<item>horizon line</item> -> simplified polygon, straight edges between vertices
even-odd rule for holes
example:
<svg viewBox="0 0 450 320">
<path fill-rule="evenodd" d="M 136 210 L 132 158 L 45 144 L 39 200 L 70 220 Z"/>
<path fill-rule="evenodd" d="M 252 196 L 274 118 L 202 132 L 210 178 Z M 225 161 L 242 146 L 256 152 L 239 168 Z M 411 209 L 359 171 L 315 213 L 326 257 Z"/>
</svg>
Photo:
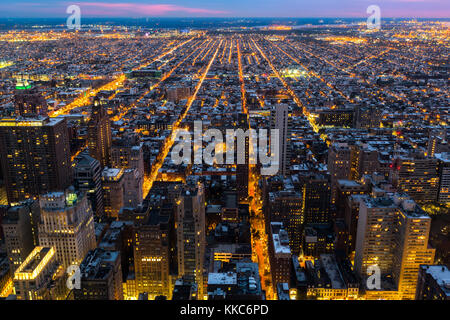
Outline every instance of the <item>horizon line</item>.
<svg viewBox="0 0 450 320">
<path fill-rule="evenodd" d="M 293 16 L 231 16 L 227 17 L 215 16 L 143 16 L 139 17 L 123 16 L 86 16 L 85 14 L 85 18 L 94 19 L 142 19 L 157 18 L 162 19 L 166 18 L 177 19 L 191 19 L 200 18 L 223 19 L 250 19 L 254 18 L 267 19 L 367 19 L 366 16 L 298 16 L 297 17 Z M 52 16 L 44 17 L 24 16 L 4 17 L 0 16 L 0 19 L 67 19 L 67 15 L 63 16 Z M 380 18 L 383 19 L 446 19 L 450 20 L 450 17 L 425 17 L 403 16 L 385 16 Z"/>
</svg>

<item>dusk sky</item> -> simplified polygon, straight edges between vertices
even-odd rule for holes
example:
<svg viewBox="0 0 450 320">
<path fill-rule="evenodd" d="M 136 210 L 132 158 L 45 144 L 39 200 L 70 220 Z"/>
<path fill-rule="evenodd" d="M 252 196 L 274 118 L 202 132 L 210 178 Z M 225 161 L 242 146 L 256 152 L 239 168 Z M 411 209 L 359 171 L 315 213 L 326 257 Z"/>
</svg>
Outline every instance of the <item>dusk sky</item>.
<svg viewBox="0 0 450 320">
<path fill-rule="evenodd" d="M 416 18 L 425 17 L 450 18 L 450 0 L 317 0 L 313 1 L 299 0 L 168 0 L 145 0 L 59 1 L 52 0 L 34 1 L 29 0 L 11 1 L 3 0 L 0 4 L 0 17 L 4 18 L 13 17 L 67 17 L 66 8 L 73 3 L 80 6 L 82 16 L 93 17 L 367 17 L 366 8 L 373 4 L 380 6 L 382 17 L 412 17 Z"/>
</svg>

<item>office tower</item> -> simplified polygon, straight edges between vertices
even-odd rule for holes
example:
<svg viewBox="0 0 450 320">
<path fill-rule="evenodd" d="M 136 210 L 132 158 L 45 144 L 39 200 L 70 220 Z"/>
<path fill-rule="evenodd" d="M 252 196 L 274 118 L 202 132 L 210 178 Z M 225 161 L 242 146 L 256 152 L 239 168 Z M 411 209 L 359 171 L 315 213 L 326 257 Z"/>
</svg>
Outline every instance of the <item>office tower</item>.
<svg viewBox="0 0 450 320">
<path fill-rule="evenodd" d="M 29 200 L 18 205 L 8 208 L 6 215 L 3 219 L 2 223 L 4 234 L 6 249 L 8 256 L 11 271 L 14 272 L 38 244 L 38 224 L 40 211 L 38 202 Z"/>
<path fill-rule="evenodd" d="M 17 83 L 14 93 L 14 107 L 16 116 L 28 117 L 47 116 L 48 107 L 45 99 L 35 86 L 31 84 L 25 80 Z"/>
<path fill-rule="evenodd" d="M 395 159 L 394 160 L 391 170 L 391 179 L 394 185 L 400 190 L 408 194 L 414 200 L 420 203 L 429 202 L 435 202 L 438 196 L 439 185 L 438 164 L 438 159 L 424 156 L 421 154 L 413 154 L 406 157 L 400 156 Z"/>
<path fill-rule="evenodd" d="M 308 174 L 303 182 L 301 194 L 302 194 L 302 214 L 304 223 L 327 223 L 330 221 L 331 215 L 330 209 L 331 193 L 330 181 L 328 177 L 321 174 Z"/>
<path fill-rule="evenodd" d="M 450 204 L 450 152 L 446 153 L 435 154 L 435 156 L 438 160 L 438 168 L 439 182 L 438 203 Z"/>
<path fill-rule="evenodd" d="M 344 221 L 348 231 L 349 236 L 348 239 L 349 243 L 348 248 L 349 253 L 355 251 L 358 220 L 359 216 L 360 204 L 363 200 L 369 198 L 369 195 L 356 194 L 354 195 L 349 195 L 345 202 L 345 206 Z"/>
<path fill-rule="evenodd" d="M 447 132 L 444 130 L 431 130 L 429 136 L 429 138 L 427 146 L 427 155 L 431 157 L 434 157 L 436 153 L 439 153 L 450 152 L 450 148 L 449 143 L 447 137 Z"/>
<path fill-rule="evenodd" d="M 133 221 L 115 221 L 111 222 L 103 237 L 98 245 L 98 248 L 111 251 L 119 251 L 121 258 L 122 279 L 124 283 L 125 283 L 130 273 L 132 273 L 134 264 L 133 259 L 133 251 L 135 234 L 134 225 Z"/>
<path fill-rule="evenodd" d="M 450 300 L 450 271 L 447 266 L 441 265 L 421 265 L 419 271 L 419 275 L 417 288 L 415 300 Z"/>
<path fill-rule="evenodd" d="M 249 172 L 249 138 L 245 136 L 245 163 L 241 164 L 237 163 L 236 168 L 236 177 L 238 200 L 243 202 L 248 196 Z M 240 113 L 238 116 L 238 128 L 243 130 L 245 133 L 249 128 L 248 119 L 246 114 Z"/>
<path fill-rule="evenodd" d="M 169 222 L 174 220 L 169 215 L 161 214 L 159 210 L 155 209 L 150 212 L 150 216 L 147 222 L 137 227 L 135 240 L 134 253 L 134 266 L 136 281 L 136 289 L 138 293 L 147 293 L 152 297 L 163 295 L 170 298 L 172 292 L 170 275 L 169 236 Z"/>
<path fill-rule="evenodd" d="M 341 179 L 348 179 L 350 174 L 351 162 L 351 152 L 349 146 L 346 144 L 333 144 L 328 151 L 328 161 L 327 166 L 331 177 L 332 203 L 336 203 L 336 197 L 337 181 Z"/>
<path fill-rule="evenodd" d="M 394 197 L 376 198 L 366 199 L 361 202 L 358 224 L 355 259 L 355 269 L 364 280 L 367 276 L 367 267 L 375 265 L 379 267 L 382 276 L 391 276 L 399 299 L 409 300 L 415 297 L 420 264 L 433 264 L 435 250 L 428 247 L 428 242 L 431 222 L 431 218 L 412 200 L 405 196 L 395 195 Z M 381 290 L 387 290 L 382 286 Z"/>
<path fill-rule="evenodd" d="M 65 271 L 59 263 L 57 259 L 55 248 L 49 247 L 37 246 L 28 256 L 15 272 L 13 281 L 14 285 L 15 293 L 18 299 L 23 300 L 60 300 L 65 299 L 67 289 L 65 286 Z"/>
<path fill-rule="evenodd" d="M 139 141 L 138 135 L 133 134 L 131 135 L 126 135 L 118 139 L 114 139 L 111 149 L 111 155 L 112 167 L 118 168 L 129 169 L 136 169 L 139 173 L 142 178 L 144 175 L 144 170 L 143 143 Z"/>
<path fill-rule="evenodd" d="M 51 247 L 55 248 L 58 262 L 61 263 L 64 269 L 73 264 L 78 265 L 82 262 L 88 251 L 95 248 L 96 244 L 93 216 L 92 210 L 84 193 L 78 192 L 74 192 L 71 188 L 63 192 L 54 192 L 46 194 L 40 197 L 40 201 L 41 214 L 39 228 L 39 244 L 43 246 Z"/>
<path fill-rule="evenodd" d="M 86 193 L 93 212 L 95 216 L 100 217 L 104 215 L 103 193 L 102 182 L 102 169 L 99 161 L 91 157 L 87 152 L 83 152 L 75 159 L 74 174 L 74 184 L 76 189 Z"/>
<path fill-rule="evenodd" d="M 92 108 L 91 117 L 88 123 L 88 145 L 89 151 L 91 156 L 99 161 L 102 167 L 109 166 L 111 162 L 111 148 L 112 144 L 111 129 L 110 121 L 102 103 L 98 97 L 95 97 Z"/>
<path fill-rule="evenodd" d="M 288 233 L 291 251 L 294 254 L 298 254 L 300 250 L 302 233 L 302 225 L 304 221 L 304 218 L 302 214 L 302 198 L 301 194 L 292 190 L 287 191 L 278 191 L 269 193 L 269 199 L 268 208 L 269 212 L 266 217 L 267 226 L 270 226 L 270 222 L 282 222 Z M 265 232 L 269 233 L 269 229 Z"/>
<path fill-rule="evenodd" d="M 336 183 L 336 200 L 335 204 L 336 208 L 336 218 L 343 218 L 345 214 L 346 204 L 348 202 L 348 198 L 353 195 L 361 195 L 369 193 L 370 188 L 368 183 L 351 180 L 343 179 L 339 179 Z"/>
<path fill-rule="evenodd" d="M 351 165 L 350 170 L 349 179 L 353 180 L 357 180 L 361 179 L 364 175 L 371 174 L 378 171 L 379 167 L 378 150 L 370 145 L 358 144 L 350 146 L 350 163 Z"/>
<path fill-rule="evenodd" d="M 393 275 L 398 287 L 401 299 L 406 300 L 414 300 L 415 298 L 418 280 L 419 266 L 425 264 L 434 264 L 435 249 L 430 248 L 428 244 L 431 222 L 431 218 L 412 200 L 405 200 L 401 203 L 398 218 L 398 231 L 396 234 L 396 244 L 394 254 L 394 268 Z"/>
<path fill-rule="evenodd" d="M 96 249 L 89 251 L 80 265 L 80 272 L 81 276 L 80 283 L 80 289 L 74 289 L 74 300 L 123 300 L 122 276 L 120 252 L 118 251 L 112 251 L 96 248 Z"/>
<path fill-rule="evenodd" d="M 289 146 L 291 138 L 290 136 L 291 132 L 289 116 L 289 106 L 285 104 L 281 104 L 274 107 L 271 111 L 271 129 L 279 129 L 279 169 L 278 174 L 285 176 L 288 174 L 290 157 L 290 151 Z"/>
<path fill-rule="evenodd" d="M 176 215 L 176 224 L 178 264 L 178 273 L 180 277 L 193 280 L 197 283 L 199 299 L 203 299 L 203 273 L 205 249 L 206 244 L 205 231 L 205 198 L 203 183 L 199 182 L 195 185 L 187 185 L 185 189 L 181 192 L 180 198 L 177 202 Z"/>
<path fill-rule="evenodd" d="M 379 267 L 382 274 L 388 274 L 392 272 L 393 268 L 393 249 L 396 232 L 397 222 L 399 211 L 397 204 L 390 198 L 371 198 L 367 199 L 363 199 L 360 203 L 356 243 L 355 262 L 355 269 L 362 278 L 367 274 L 367 269 L 369 266 L 376 265 Z"/>
<path fill-rule="evenodd" d="M 41 194 L 52 191 L 63 189 L 70 185 L 72 176 L 69 145 L 67 131 L 66 120 L 58 118 L 12 119 L 2 118 L 0 123 L 0 157 L 9 203 L 15 203 L 30 198 L 36 198 Z"/>
<path fill-rule="evenodd" d="M 278 284 L 290 282 L 291 258 L 291 253 L 289 245 L 289 238 L 286 230 L 283 229 L 283 224 L 280 222 L 272 222 L 270 226 L 269 243 L 268 249 L 269 253 L 269 260 L 273 286 L 276 287 Z"/>
<path fill-rule="evenodd" d="M 124 205 L 124 170 L 116 168 L 106 168 L 102 172 L 103 199 L 105 215 L 109 217 L 117 218 L 121 209 Z"/>
<path fill-rule="evenodd" d="M 142 204 L 143 198 L 143 176 L 139 173 L 137 169 L 125 169 L 123 176 L 124 193 L 123 200 L 123 205 L 126 207 L 135 208 Z"/>
</svg>

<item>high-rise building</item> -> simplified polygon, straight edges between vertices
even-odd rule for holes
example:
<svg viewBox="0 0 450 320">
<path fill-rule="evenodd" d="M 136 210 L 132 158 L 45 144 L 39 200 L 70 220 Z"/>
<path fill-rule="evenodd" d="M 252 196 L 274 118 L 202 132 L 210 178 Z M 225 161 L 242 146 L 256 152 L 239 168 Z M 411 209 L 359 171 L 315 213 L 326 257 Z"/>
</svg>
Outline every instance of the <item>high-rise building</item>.
<svg viewBox="0 0 450 320">
<path fill-rule="evenodd" d="M 398 231 L 396 234 L 396 243 L 394 255 L 394 268 L 393 275 L 398 287 L 401 299 L 414 300 L 415 298 L 418 281 L 418 276 L 420 265 L 429 264 L 434 264 L 435 249 L 430 248 L 428 244 L 429 236 L 431 225 L 431 218 L 412 200 L 404 200 L 400 206 L 400 210 L 398 218 Z"/>
<path fill-rule="evenodd" d="M 382 274 L 388 274 L 392 272 L 393 268 L 393 249 L 396 232 L 397 221 L 399 213 L 399 208 L 392 198 L 372 198 L 368 199 L 363 199 L 360 203 L 359 215 L 357 232 L 356 245 L 355 262 L 354 260 L 355 269 L 362 278 L 365 275 L 369 266 L 376 265 L 379 267 Z"/>
<path fill-rule="evenodd" d="M 102 175 L 103 199 L 105 215 L 109 217 L 117 218 L 122 207 L 124 207 L 124 170 L 117 168 L 107 168 L 107 167 L 103 170 Z"/>
<path fill-rule="evenodd" d="M 96 249 L 89 251 L 80 265 L 80 272 L 81 276 L 80 283 L 80 289 L 74 289 L 74 296 L 75 300 L 123 300 L 122 277 L 120 251 L 112 251 L 96 248 Z"/>
<path fill-rule="evenodd" d="M 111 149 L 111 155 L 112 167 L 118 168 L 129 169 L 136 169 L 142 178 L 144 175 L 144 166 L 143 147 L 143 143 L 139 141 L 139 137 L 136 135 L 126 135 L 118 139 L 114 139 Z"/>
<path fill-rule="evenodd" d="M 92 210 L 84 193 L 78 192 L 69 189 L 64 192 L 54 192 L 41 196 L 39 202 L 40 202 L 41 212 L 39 228 L 39 244 L 43 246 L 51 247 L 55 248 L 57 259 L 65 269 L 70 265 L 79 265 L 85 257 L 88 251 L 94 249 L 96 244 L 93 215 Z"/>
<path fill-rule="evenodd" d="M 291 251 L 295 254 L 299 254 L 300 250 L 302 234 L 302 225 L 304 221 L 304 218 L 302 214 L 302 198 L 300 193 L 292 190 L 287 190 L 285 191 L 269 192 L 268 213 L 266 219 L 267 226 L 269 226 L 271 222 L 282 222 L 284 227 L 288 233 Z M 265 232 L 269 233 L 269 229 Z"/>
<path fill-rule="evenodd" d="M 328 151 L 328 162 L 327 166 L 330 173 L 331 178 L 332 198 L 332 203 L 336 202 L 337 181 L 341 179 L 348 179 L 350 174 L 351 164 L 351 152 L 348 144 L 333 144 Z"/>
<path fill-rule="evenodd" d="M 6 215 L 3 219 L 2 223 L 4 234 L 6 249 L 11 269 L 13 273 L 25 260 L 38 243 L 38 224 L 40 211 L 38 202 L 36 201 L 29 200 L 18 205 L 8 208 Z"/>
<path fill-rule="evenodd" d="M 435 250 L 428 247 L 428 241 L 431 222 L 431 218 L 412 200 L 405 196 L 397 195 L 393 197 L 374 198 L 361 200 L 358 224 L 355 259 L 355 269 L 364 280 L 368 276 L 367 269 L 372 266 L 378 266 L 382 276 L 391 276 L 396 286 L 398 298 L 408 300 L 415 298 L 420 264 L 433 264 L 434 260 Z"/>
<path fill-rule="evenodd" d="M 245 136 L 245 164 L 236 164 L 236 177 L 238 200 L 241 201 L 247 199 L 248 195 L 249 173 L 249 138 Z M 245 133 L 249 128 L 248 119 L 246 114 L 240 113 L 238 116 L 238 128 L 243 130 Z"/>
<path fill-rule="evenodd" d="M 102 167 L 110 166 L 111 160 L 111 148 L 112 144 L 111 127 L 110 120 L 103 105 L 101 101 L 98 97 L 95 97 L 92 108 L 91 118 L 88 124 L 88 146 L 90 154 L 93 158 L 97 159 L 101 163 Z"/>
<path fill-rule="evenodd" d="M 358 144 L 350 146 L 350 163 L 351 165 L 350 170 L 349 179 L 353 180 L 357 180 L 361 179 L 363 175 L 371 174 L 378 171 L 379 167 L 378 154 L 378 150 L 370 145 Z"/>
<path fill-rule="evenodd" d="M 189 278 L 197 283 L 199 298 L 203 297 L 203 272 L 206 241 L 205 228 L 205 196 L 203 183 L 199 182 L 195 185 L 188 185 L 181 193 L 180 197 L 177 201 L 176 216 L 176 224 L 178 264 L 178 271 L 179 277 Z"/>
<path fill-rule="evenodd" d="M 394 159 L 390 173 L 393 184 L 400 190 L 408 194 L 411 198 L 420 203 L 429 202 L 435 202 L 438 196 L 439 184 L 438 163 L 438 159 L 424 156 L 421 154 L 413 154 L 409 156 L 400 156 Z"/>
<path fill-rule="evenodd" d="M 302 214 L 304 223 L 326 223 L 330 222 L 331 214 L 330 210 L 331 192 L 330 181 L 328 177 L 321 174 L 309 174 L 304 180 L 302 188 Z"/>
<path fill-rule="evenodd" d="M 54 247 L 49 247 L 37 246 L 28 256 L 15 272 L 13 281 L 15 293 L 18 299 L 23 300 L 58 300 L 65 299 L 67 289 L 65 285 L 64 270 L 57 260 L 57 256 Z"/>
<path fill-rule="evenodd" d="M 440 153 L 434 155 L 438 160 L 439 187 L 438 198 L 439 203 L 450 204 L 450 153 Z"/>
<path fill-rule="evenodd" d="M 159 214 L 161 213 L 156 209 L 151 211 L 148 221 L 137 228 L 134 249 L 134 267 L 136 279 L 136 288 L 138 293 L 147 293 L 152 297 L 163 295 L 170 299 L 172 291 L 170 272 L 169 267 L 170 262 L 169 251 L 169 223 L 173 221 L 173 216 Z"/>
<path fill-rule="evenodd" d="M 7 195 L 9 203 L 14 203 L 31 198 L 36 198 L 41 194 L 66 188 L 70 185 L 72 177 L 69 142 L 67 132 L 66 120 L 60 118 L 10 119 L 2 118 L 0 123 L 0 158 L 6 186 Z"/>
<path fill-rule="evenodd" d="M 102 182 L 102 169 L 99 161 L 91 157 L 87 152 L 83 152 L 76 158 L 74 170 L 74 184 L 76 189 L 86 193 L 90 204 L 95 215 L 99 217 L 104 215 L 103 193 Z"/>
<path fill-rule="evenodd" d="M 125 169 L 123 174 L 124 178 L 123 177 L 124 183 L 124 187 L 123 206 L 128 207 L 135 208 L 142 204 L 143 198 L 143 177 L 137 169 Z"/>
<path fill-rule="evenodd" d="M 14 107 L 16 116 L 30 117 L 43 116 L 47 116 L 48 107 L 47 102 L 41 93 L 37 89 L 34 85 L 25 80 L 17 83 L 14 93 Z"/>
<path fill-rule="evenodd" d="M 288 174 L 289 165 L 290 157 L 290 148 L 289 146 L 291 138 L 290 136 L 291 132 L 290 122 L 289 115 L 289 106 L 285 104 L 281 104 L 275 106 L 271 111 L 271 129 L 279 129 L 279 151 L 279 169 L 278 174 L 285 176 Z"/>
</svg>

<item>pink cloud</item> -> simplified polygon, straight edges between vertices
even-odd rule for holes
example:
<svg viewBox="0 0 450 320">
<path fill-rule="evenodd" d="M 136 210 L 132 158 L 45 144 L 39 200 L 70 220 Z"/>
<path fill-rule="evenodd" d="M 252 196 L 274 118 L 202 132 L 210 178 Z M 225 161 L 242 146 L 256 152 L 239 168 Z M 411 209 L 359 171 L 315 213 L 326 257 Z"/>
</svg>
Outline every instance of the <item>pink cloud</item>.
<svg viewBox="0 0 450 320">
<path fill-rule="evenodd" d="M 210 15 L 219 14 L 227 14 L 227 11 L 213 10 L 201 8 L 192 8 L 169 4 L 145 4 L 123 3 L 114 3 L 92 2 L 81 2 L 80 7 L 83 14 L 101 16 L 158 16 L 176 12 L 180 13 L 201 14 L 212 14 Z"/>
</svg>

